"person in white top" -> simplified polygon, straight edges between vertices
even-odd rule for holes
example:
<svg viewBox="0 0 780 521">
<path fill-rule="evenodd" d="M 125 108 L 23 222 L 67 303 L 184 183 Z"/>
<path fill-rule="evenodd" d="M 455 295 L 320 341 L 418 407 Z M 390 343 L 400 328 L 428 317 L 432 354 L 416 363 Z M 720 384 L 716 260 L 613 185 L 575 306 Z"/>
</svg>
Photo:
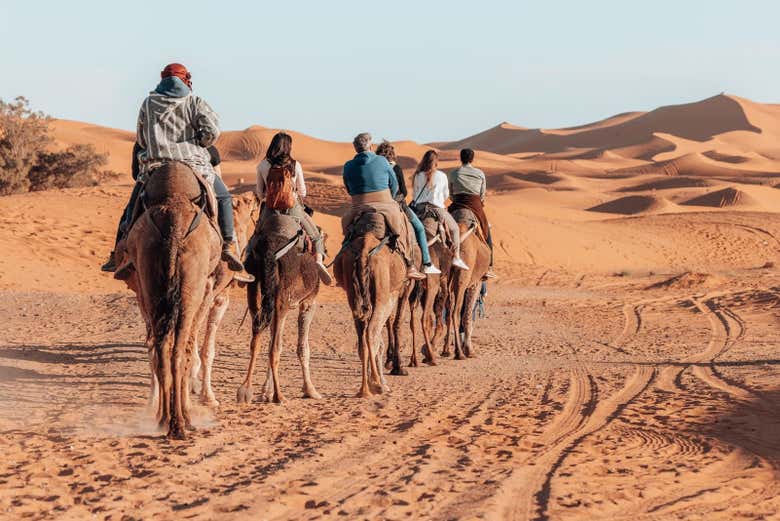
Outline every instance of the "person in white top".
<svg viewBox="0 0 780 521">
<path fill-rule="evenodd" d="M 257 166 L 256 194 L 265 202 L 266 196 L 268 175 L 273 165 L 282 166 L 293 164 L 294 178 L 293 189 L 295 193 L 295 203 L 293 207 L 283 212 L 297 220 L 305 232 L 311 239 L 314 245 L 317 265 L 319 269 L 320 279 L 329 286 L 332 282 L 332 278 L 324 264 L 324 243 L 322 235 L 319 229 L 305 210 L 303 200 L 307 193 L 301 164 L 291 157 L 292 137 L 283 131 L 275 134 L 266 152 L 266 156 Z M 270 212 L 277 211 L 268 208 L 264 203 L 260 221 Z"/>
<path fill-rule="evenodd" d="M 435 150 L 430 150 L 425 153 L 416 170 L 413 180 L 413 206 L 418 206 L 426 203 L 439 215 L 439 221 L 445 224 L 449 230 L 453 241 L 453 266 L 465 270 L 470 269 L 460 257 L 460 228 L 452 216 L 446 209 L 446 201 L 449 197 L 449 183 L 447 175 L 438 169 L 438 155 Z"/>
</svg>

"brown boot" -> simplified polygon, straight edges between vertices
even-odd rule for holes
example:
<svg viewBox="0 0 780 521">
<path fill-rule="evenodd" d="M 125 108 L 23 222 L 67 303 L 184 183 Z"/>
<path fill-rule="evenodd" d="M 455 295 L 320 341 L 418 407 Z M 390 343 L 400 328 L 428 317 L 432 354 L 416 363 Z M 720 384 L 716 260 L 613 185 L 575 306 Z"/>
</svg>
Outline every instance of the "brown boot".
<svg viewBox="0 0 780 521">
<path fill-rule="evenodd" d="M 243 265 L 241 261 L 236 254 L 234 254 L 232 250 L 233 242 L 223 242 L 223 247 L 221 255 L 221 260 L 227 263 L 228 267 L 231 271 L 240 272 L 244 271 Z"/>
</svg>

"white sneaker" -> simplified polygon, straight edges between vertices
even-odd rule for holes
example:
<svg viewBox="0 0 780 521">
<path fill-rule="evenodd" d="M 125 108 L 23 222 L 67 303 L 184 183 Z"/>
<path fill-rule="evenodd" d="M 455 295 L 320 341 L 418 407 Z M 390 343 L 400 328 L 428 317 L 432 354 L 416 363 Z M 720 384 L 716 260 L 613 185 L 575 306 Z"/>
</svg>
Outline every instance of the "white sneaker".
<svg viewBox="0 0 780 521">
<path fill-rule="evenodd" d="M 327 286 L 331 286 L 333 283 L 332 277 L 329 272 L 327 267 L 321 262 L 317 262 L 318 272 L 320 280 Z"/>
<path fill-rule="evenodd" d="M 452 265 L 460 269 L 465 270 L 470 270 L 469 266 L 464 263 L 462 259 L 458 257 L 453 260 Z"/>
<path fill-rule="evenodd" d="M 438 268 L 431 264 L 430 265 L 424 266 L 423 273 L 427 275 L 437 275 L 441 274 L 441 272 Z"/>
</svg>

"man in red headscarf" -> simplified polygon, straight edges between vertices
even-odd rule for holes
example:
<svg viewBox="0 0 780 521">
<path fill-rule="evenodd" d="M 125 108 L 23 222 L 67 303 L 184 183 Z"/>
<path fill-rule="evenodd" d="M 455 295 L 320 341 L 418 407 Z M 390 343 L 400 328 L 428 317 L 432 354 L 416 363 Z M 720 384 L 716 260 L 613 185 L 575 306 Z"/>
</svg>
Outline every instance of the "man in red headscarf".
<svg viewBox="0 0 780 521">
<path fill-rule="evenodd" d="M 191 75 L 184 65 L 172 62 L 162 70 L 160 82 L 144 101 L 139 112 L 137 127 L 137 144 L 140 150 L 137 155 L 140 173 L 138 183 L 143 183 L 154 170 L 166 162 L 177 161 L 184 162 L 213 185 L 218 205 L 218 221 L 223 240 L 222 258 L 234 272 L 243 272 L 243 266 L 234 247 L 235 242 L 231 196 L 224 183 L 214 170 L 208 148 L 214 145 L 220 133 L 217 115 L 205 101 L 192 93 Z M 116 268 L 112 253 L 111 259 L 103 267 L 103 271 L 114 271 Z M 127 215 L 131 213 L 140 190 L 134 190 Z M 130 224 L 126 216 L 123 220 L 125 234 Z M 241 281 L 250 278 L 249 274 L 241 273 Z"/>
</svg>

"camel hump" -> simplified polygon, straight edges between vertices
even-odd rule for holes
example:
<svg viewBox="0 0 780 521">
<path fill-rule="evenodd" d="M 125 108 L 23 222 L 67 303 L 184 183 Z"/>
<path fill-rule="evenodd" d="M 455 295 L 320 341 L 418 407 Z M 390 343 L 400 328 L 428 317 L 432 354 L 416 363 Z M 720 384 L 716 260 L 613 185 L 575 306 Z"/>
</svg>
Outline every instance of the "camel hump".
<svg viewBox="0 0 780 521">
<path fill-rule="evenodd" d="M 381 212 L 375 211 L 367 211 L 359 215 L 352 225 L 351 230 L 353 236 L 358 237 L 373 234 L 378 240 L 384 238 L 387 233 L 387 226 L 385 218 Z"/>
<path fill-rule="evenodd" d="M 201 195 L 201 184 L 196 173 L 186 164 L 179 162 L 170 162 L 163 165 L 152 172 L 145 184 L 144 188 L 147 204 L 152 206 L 158 204 L 173 195 L 180 195 L 185 197 L 190 200 L 194 200 Z"/>
</svg>

